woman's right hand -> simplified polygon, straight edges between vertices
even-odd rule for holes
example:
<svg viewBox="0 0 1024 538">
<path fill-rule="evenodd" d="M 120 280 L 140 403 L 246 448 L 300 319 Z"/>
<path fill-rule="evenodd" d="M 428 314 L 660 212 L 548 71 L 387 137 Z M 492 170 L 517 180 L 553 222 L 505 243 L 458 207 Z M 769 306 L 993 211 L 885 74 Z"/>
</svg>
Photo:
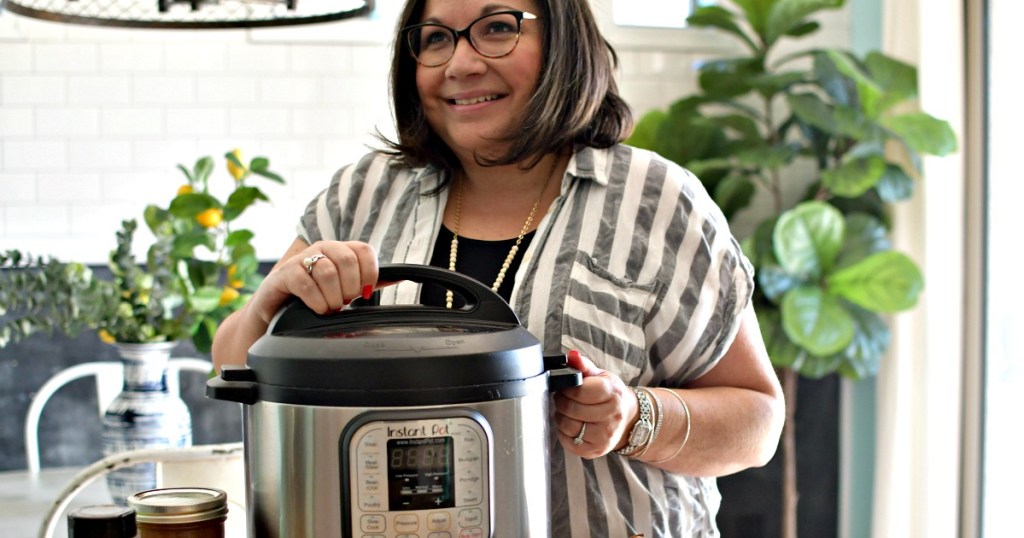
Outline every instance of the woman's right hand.
<svg viewBox="0 0 1024 538">
<path fill-rule="evenodd" d="M 247 304 L 222 322 L 215 335 L 212 355 L 214 363 L 218 368 L 225 364 L 244 364 L 249 347 L 263 334 L 280 308 L 293 297 L 297 297 L 316 313 L 324 314 L 339 310 L 356 298 L 369 296 L 377 285 L 378 273 L 377 254 L 372 246 L 363 242 L 319 241 L 311 245 L 300 239 L 296 239 L 263 281 Z"/>
<path fill-rule="evenodd" d="M 253 312 L 267 324 L 284 303 L 294 295 L 316 313 L 325 314 L 339 310 L 356 298 L 369 296 L 378 281 L 378 259 L 374 248 L 367 243 L 352 241 L 318 241 L 310 246 L 298 238 L 264 280 L 251 300 Z"/>
</svg>

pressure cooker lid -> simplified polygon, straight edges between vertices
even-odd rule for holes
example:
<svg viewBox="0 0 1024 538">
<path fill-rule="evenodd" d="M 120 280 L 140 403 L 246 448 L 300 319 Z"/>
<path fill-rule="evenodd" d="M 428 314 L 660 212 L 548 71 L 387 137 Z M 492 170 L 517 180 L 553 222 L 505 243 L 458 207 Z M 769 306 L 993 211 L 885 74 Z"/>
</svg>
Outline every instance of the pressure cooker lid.
<svg viewBox="0 0 1024 538">
<path fill-rule="evenodd" d="M 485 285 L 456 273 L 428 266 L 394 265 L 381 267 L 381 281 L 413 280 L 434 282 L 452 289 L 467 299 L 463 309 L 449 309 L 415 305 L 358 305 L 330 315 L 318 315 L 297 300 L 279 311 L 265 335 L 250 348 L 245 371 L 224 369 L 224 379 L 244 379 L 258 385 L 259 400 L 331 404 L 358 401 L 365 406 L 390 400 L 412 401 L 400 395 L 417 394 L 416 401 L 430 400 L 430 393 L 438 396 L 467 388 L 489 390 L 545 376 L 547 371 L 539 342 L 520 325 L 512 309 Z"/>
</svg>

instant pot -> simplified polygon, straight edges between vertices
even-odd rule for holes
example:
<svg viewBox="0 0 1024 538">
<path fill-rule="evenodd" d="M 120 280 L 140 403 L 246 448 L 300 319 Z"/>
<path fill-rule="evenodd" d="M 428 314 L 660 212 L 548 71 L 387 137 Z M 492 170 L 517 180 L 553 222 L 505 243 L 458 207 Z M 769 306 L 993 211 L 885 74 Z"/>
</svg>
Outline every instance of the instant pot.
<svg viewBox="0 0 1024 538">
<path fill-rule="evenodd" d="M 550 536 L 549 404 L 552 391 L 581 384 L 580 373 L 566 367 L 565 355 L 543 357 L 540 344 L 520 323 L 506 302 L 482 283 L 450 271 L 427 266 L 392 265 L 380 267 L 380 281 L 432 282 L 447 287 L 467 300 L 464 309 L 449 309 L 415 305 L 356 304 L 334 315 L 319 316 L 296 300 L 279 311 L 265 334 L 249 349 L 247 366 L 224 366 L 219 377 L 209 380 L 206 394 L 213 398 L 243 403 L 249 537 L 441 538 Z"/>
</svg>

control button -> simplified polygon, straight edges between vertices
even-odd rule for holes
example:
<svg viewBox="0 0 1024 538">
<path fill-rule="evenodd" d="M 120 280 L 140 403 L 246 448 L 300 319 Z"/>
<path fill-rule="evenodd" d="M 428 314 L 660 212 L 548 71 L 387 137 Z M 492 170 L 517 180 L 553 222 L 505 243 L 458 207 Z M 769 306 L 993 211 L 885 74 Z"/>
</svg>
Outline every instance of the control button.
<svg viewBox="0 0 1024 538">
<path fill-rule="evenodd" d="M 382 491 L 381 475 L 377 473 L 365 473 L 361 475 L 362 480 L 361 491 L 366 492 L 378 493 Z"/>
<path fill-rule="evenodd" d="M 359 444 L 359 449 L 362 451 L 377 451 L 381 450 L 381 444 L 380 439 L 376 432 L 372 432 L 362 437 Z"/>
<path fill-rule="evenodd" d="M 482 528 L 478 527 L 471 528 L 461 529 L 459 533 L 459 538 L 483 538 L 484 534 Z"/>
<path fill-rule="evenodd" d="M 386 538 L 386 536 L 382 534 L 365 534 L 361 535 L 361 538 Z"/>
<path fill-rule="evenodd" d="M 361 453 L 360 458 L 359 467 L 364 470 L 371 472 L 380 470 L 380 454 L 376 453 Z"/>
<path fill-rule="evenodd" d="M 432 533 L 428 534 L 427 538 L 452 538 L 452 537 L 451 533 L 447 532 L 430 532 Z"/>
<path fill-rule="evenodd" d="M 446 530 L 451 527 L 451 514 L 447 512 L 434 512 L 427 515 L 427 526 L 428 530 L 435 531 Z"/>
<path fill-rule="evenodd" d="M 362 515 L 360 522 L 361 530 L 364 532 L 376 532 L 378 533 L 386 531 L 386 518 L 381 515 L 371 515 Z"/>
<path fill-rule="evenodd" d="M 459 497 L 458 506 L 475 505 L 479 504 L 483 501 L 480 492 L 479 485 L 475 485 L 473 486 L 468 486 L 461 488 L 462 492 Z"/>
<path fill-rule="evenodd" d="M 396 538 L 420 538 L 418 534 L 398 534 L 400 535 L 396 535 Z"/>
<path fill-rule="evenodd" d="M 394 517 L 394 524 L 396 532 L 403 533 L 410 533 L 418 531 L 419 527 L 419 518 L 414 514 L 402 514 Z"/>
<path fill-rule="evenodd" d="M 360 497 L 359 502 L 360 509 L 363 511 L 372 512 L 380 512 L 385 511 L 384 503 L 381 496 L 374 494 L 369 494 Z"/>
<path fill-rule="evenodd" d="M 458 522 L 460 527 L 472 527 L 481 526 L 483 522 L 481 509 L 476 508 L 471 509 L 465 509 L 460 511 L 458 515 Z"/>
</svg>

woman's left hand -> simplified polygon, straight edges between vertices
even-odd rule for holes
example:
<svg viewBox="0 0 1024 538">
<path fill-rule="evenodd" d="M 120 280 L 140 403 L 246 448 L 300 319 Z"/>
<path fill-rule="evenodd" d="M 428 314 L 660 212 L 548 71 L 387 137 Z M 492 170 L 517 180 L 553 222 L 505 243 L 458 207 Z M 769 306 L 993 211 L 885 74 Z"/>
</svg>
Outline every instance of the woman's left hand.
<svg viewBox="0 0 1024 538">
<path fill-rule="evenodd" d="M 571 351 L 567 354 L 568 366 L 580 370 L 583 375 L 582 386 L 560 390 L 555 397 L 555 421 L 559 440 L 565 449 L 572 453 L 585 458 L 597 458 L 623 446 L 626 433 L 639 416 L 638 401 L 633 391 L 618 377 L 597 367 L 592 361 L 582 356 L 576 351 Z"/>
</svg>

